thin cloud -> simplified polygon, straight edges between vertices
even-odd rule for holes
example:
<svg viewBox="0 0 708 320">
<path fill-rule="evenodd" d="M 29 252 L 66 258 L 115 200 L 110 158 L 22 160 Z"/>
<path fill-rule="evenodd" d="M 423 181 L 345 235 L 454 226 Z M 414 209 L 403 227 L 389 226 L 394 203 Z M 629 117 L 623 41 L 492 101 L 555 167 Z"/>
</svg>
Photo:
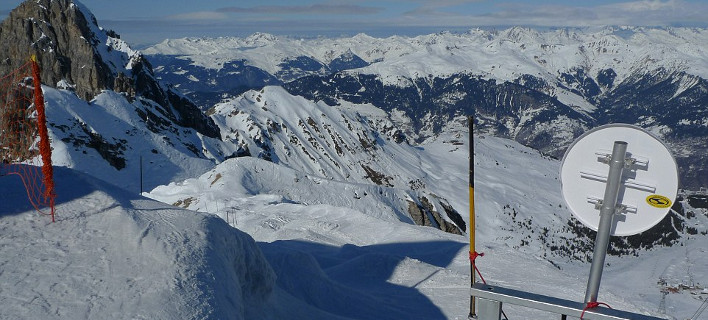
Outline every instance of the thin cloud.
<svg viewBox="0 0 708 320">
<path fill-rule="evenodd" d="M 229 18 L 229 16 L 223 12 L 209 11 L 202 11 L 198 12 L 193 12 L 182 14 L 168 16 L 162 19 L 173 21 L 206 21 L 225 20 Z"/>
<path fill-rule="evenodd" d="M 663 25 L 667 26 L 685 23 L 700 23 L 705 26 L 708 21 L 708 6 L 704 3 L 692 3 L 681 0 L 670 0 L 668 1 L 637 1 L 606 5 L 597 7 L 596 10 L 598 16 L 603 17 L 606 22 L 614 20 L 622 21 L 630 25 Z"/>
<path fill-rule="evenodd" d="M 484 15 L 473 15 L 469 17 L 469 22 L 473 24 L 488 25 L 518 25 L 541 26 L 579 26 L 627 25 L 644 26 L 670 26 L 680 24 L 698 24 L 706 26 L 708 21 L 708 5 L 688 2 L 681 0 L 657 1 L 636 1 L 596 6 L 584 6 L 580 7 L 563 5 L 533 5 L 507 2 L 499 5 L 496 12 Z"/>
<path fill-rule="evenodd" d="M 435 7 L 424 5 L 411 10 L 404 13 L 404 16 L 412 17 L 425 16 L 443 16 L 450 15 L 450 13 L 444 12 L 440 10 L 440 7 Z"/>
<path fill-rule="evenodd" d="M 412 16 L 423 15 L 438 16 L 455 15 L 451 12 L 445 11 L 446 9 L 450 9 L 456 7 L 460 7 L 466 5 L 470 5 L 474 3 L 479 3 L 487 0 L 440 0 L 436 1 L 422 0 L 407 0 L 414 3 L 420 3 L 421 5 L 412 10 L 410 10 L 404 13 L 405 16 Z"/>
<path fill-rule="evenodd" d="M 628 24 L 637 25 L 699 25 L 706 26 L 708 23 L 708 4 L 704 3 L 693 3 L 682 0 L 671 0 L 667 1 L 638 1 L 606 5 L 598 8 L 598 12 L 604 16 L 611 17 L 617 19 L 624 19 Z"/>
<path fill-rule="evenodd" d="M 110 27 L 129 38 L 145 39 L 149 36 L 157 41 L 161 37 L 247 35 L 256 32 L 266 32 L 282 35 L 313 36 L 317 35 L 334 36 L 353 34 L 362 32 L 382 36 L 404 33 L 410 35 L 446 30 L 457 31 L 477 27 L 521 26 L 538 27 L 589 27 L 611 25 L 708 27 L 708 3 L 691 2 L 684 0 L 637 0 L 601 5 L 596 5 L 591 2 L 582 5 L 570 4 L 533 4 L 520 0 L 441 0 L 437 1 L 409 0 L 387 0 L 374 6 L 360 0 L 328 0 L 327 4 L 274 6 L 232 7 L 170 16 L 114 21 Z M 385 3 L 398 2 L 397 6 L 388 7 Z"/>
<path fill-rule="evenodd" d="M 439 0 L 435 1 L 425 0 L 389 0 L 389 2 L 397 2 L 420 3 L 425 5 L 434 6 L 439 6 L 444 7 L 458 5 L 477 3 L 485 2 L 489 0 Z"/>
<path fill-rule="evenodd" d="M 682 1 L 678 1 L 672 0 L 666 1 L 654 0 L 652 1 L 639 1 L 620 3 L 612 5 L 607 5 L 603 7 L 612 8 L 617 8 L 623 11 L 628 12 L 651 12 L 662 11 L 682 6 Z"/>
<path fill-rule="evenodd" d="M 334 14 L 357 15 L 364 15 L 375 14 L 383 11 L 383 8 L 344 4 L 340 5 L 314 4 L 315 5 L 303 6 L 267 6 L 245 7 L 227 7 L 218 10 L 235 13 L 258 14 Z"/>
<path fill-rule="evenodd" d="M 584 26 L 599 19 L 598 13 L 594 9 L 567 6 L 549 5 L 541 6 L 535 5 L 513 4 L 509 3 L 500 6 L 501 10 L 486 15 L 480 16 L 480 18 L 496 24 L 555 26 L 565 26 L 569 25 L 578 26 Z"/>
</svg>

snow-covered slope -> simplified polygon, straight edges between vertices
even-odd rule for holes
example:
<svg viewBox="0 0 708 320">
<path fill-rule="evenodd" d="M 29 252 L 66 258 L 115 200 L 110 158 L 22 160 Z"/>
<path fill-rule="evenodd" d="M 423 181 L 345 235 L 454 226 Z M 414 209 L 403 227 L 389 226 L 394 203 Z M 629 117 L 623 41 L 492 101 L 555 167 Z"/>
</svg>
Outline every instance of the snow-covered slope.
<svg viewBox="0 0 708 320">
<path fill-rule="evenodd" d="M 347 104 L 342 106 L 329 106 L 323 103 L 317 103 L 290 94 L 281 87 L 266 87 L 259 91 L 250 91 L 235 99 L 215 106 L 210 112 L 223 133 L 222 140 L 240 145 L 251 153 L 298 170 L 320 175 L 330 179 L 375 183 L 386 186 L 405 185 L 414 177 L 420 176 L 420 169 L 413 165 L 401 166 L 400 170 L 393 169 L 402 158 L 407 162 L 419 162 L 412 153 L 413 147 L 404 142 L 388 114 L 370 105 Z M 385 174 L 382 178 L 373 176 Z"/>
<path fill-rule="evenodd" d="M 152 101 L 141 98 L 133 100 L 112 91 L 104 91 L 88 103 L 80 99 L 71 91 L 44 87 L 49 131 L 52 142 L 54 164 L 77 169 L 132 192 L 148 191 L 158 186 L 198 177 L 226 159 L 234 157 L 253 157 L 270 161 L 272 166 L 284 166 L 294 170 L 290 176 L 310 181 L 329 180 L 340 182 L 343 187 L 353 184 L 361 185 L 349 194 L 329 189 L 323 191 L 368 206 L 367 212 L 392 219 L 427 225 L 457 233 L 464 232 L 465 227 L 459 214 L 449 205 L 445 194 L 427 186 L 418 178 L 430 175 L 433 168 L 418 165 L 427 161 L 415 152 L 416 148 L 403 142 L 388 116 L 379 109 L 369 106 L 332 107 L 290 95 L 280 87 L 269 87 L 260 92 L 252 91 L 237 99 L 213 107 L 212 118 L 223 134 L 220 140 L 201 135 L 193 129 L 177 126 L 166 117 Z M 291 182 L 277 187 L 281 189 L 298 185 Z M 373 197 L 378 201 L 368 203 Z"/>
<path fill-rule="evenodd" d="M 211 212 L 256 239 L 228 227 L 214 216 L 181 209 L 142 198 L 69 169 L 57 167 L 58 207 L 56 224 L 33 212 L 15 176 L 0 177 L 0 226 L 3 234 L 0 254 L 3 307 L 0 318 L 90 318 L 106 316 L 119 318 L 194 319 L 246 318 L 251 319 L 465 319 L 468 311 L 469 262 L 467 254 L 467 237 L 372 214 L 356 202 L 380 203 L 393 192 L 375 196 L 375 191 L 357 201 L 352 194 L 361 190 L 376 191 L 370 186 L 308 176 L 287 167 L 251 157 L 239 157 L 224 162 L 200 178 L 155 189 L 150 195 L 169 203 L 190 198 L 198 210 Z M 509 140 L 480 136 L 475 148 L 478 251 L 486 253 L 477 262 L 487 281 L 499 285 L 578 301 L 582 300 L 589 263 L 553 252 L 544 242 L 574 235 L 564 227 L 569 216 L 561 201 L 557 179 L 558 162 Z M 702 198 L 695 198 L 694 207 L 687 207 L 680 219 L 695 229 L 670 247 L 659 246 L 619 257 L 609 256 L 599 299 L 621 309 L 685 320 L 701 305 L 708 254 L 703 246 L 708 232 L 708 209 L 700 209 Z M 437 168 L 421 180 L 430 188 L 449 195 L 450 203 L 461 211 L 467 204 L 467 146 L 463 128 L 457 127 L 417 148 L 424 167 Z M 516 319 L 548 319 L 550 315 L 507 305 L 504 312 Z"/>
<path fill-rule="evenodd" d="M 248 158 L 229 159 L 199 178 L 156 188 L 149 196 L 166 202 L 214 213 L 259 241 L 278 277 L 278 284 L 291 294 L 329 312 L 358 319 L 398 318 L 427 319 L 466 319 L 468 304 L 469 262 L 466 248 L 467 238 L 371 214 L 369 204 L 381 203 L 384 199 L 373 193 L 356 200 L 355 194 L 369 191 L 366 186 L 312 177 L 270 162 Z M 592 250 L 573 242 L 592 243 L 592 238 L 575 234 L 559 190 L 558 163 L 512 141 L 483 135 L 476 143 L 476 168 L 477 250 L 486 254 L 477 261 L 486 279 L 495 284 L 579 301 L 583 299 L 589 265 L 585 260 Z M 701 264 L 708 256 L 702 247 L 708 231 L 708 218 L 705 209 L 690 209 L 695 215 L 676 216 L 696 228 L 695 234 L 687 233 L 671 247 L 659 246 L 619 256 L 609 256 L 599 299 L 619 309 L 680 319 L 688 317 L 700 306 L 706 271 Z M 466 140 L 459 127 L 417 149 L 424 166 L 435 164 L 436 171 L 421 179 L 429 188 L 446 194 L 454 207 L 462 212 L 467 204 L 466 164 L 467 154 Z M 504 311 L 515 319 L 548 319 L 551 315 L 508 305 Z M 358 291 L 356 309 L 338 299 L 338 294 L 351 294 L 350 289 Z M 304 277 L 295 266 L 297 260 L 311 264 Z M 372 296 L 386 303 L 370 307 L 366 304 Z M 558 250 L 551 247 L 575 248 L 568 251 Z M 381 313 L 374 315 L 366 312 L 371 308 Z"/>
<path fill-rule="evenodd" d="M 2 233 L 0 248 L 0 306 L 0 319 L 251 319 L 271 314 L 269 302 L 275 286 L 275 275 L 251 237 L 230 227 L 217 217 L 183 210 L 131 194 L 94 178 L 66 168 L 55 167 L 55 176 L 57 191 L 56 222 L 37 214 L 28 203 L 20 179 L 15 176 L 0 176 L 0 229 Z"/>
<path fill-rule="evenodd" d="M 465 229 L 459 214 L 450 208 L 445 195 L 423 183 L 421 178 L 431 175 L 436 169 L 423 164 L 428 163 L 429 159 L 422 159 L 416 148 L 400 140 L 400 132 L 396 130 L 389 116 L 379 109 L 369 105 L 348 105 L 334 107 L 293 96 L 280 87 L 267 87 L 260 91 L 250 91 L 235 99 L 218 105 L 211 109 L 212 118 L 222 131 L 224 143 L 240 147 L 233 154 L 256 156 L 293 170 L 284 177 L 273 177 L 265 189 L 276 188 L 283 191 L 309 189 L 303 195 L 297 192 L 285 196 L 292 200 L 313 203 L 321 203 L 327 199 L 336 197 L 352 203 L 361 205 L 374 198 L 376 203 L 383 201 L 384 205 L 366 204 L 369 209 L 363 211 L 380 216 L 389 216 L 398 220 L 411 221 L 419 208 L 423 216 L 415 223 L 435 226 L 445 230 L 458 233 Z M 203 183 L 217 175 L 238 174 L 226 168 L 216 172 L 210 172 Z M 341 187 L 320 186 L 320 180 L 329 180 Z M 264 191 L 254 186 L 253 194 Z M 342 188 L 349 190 L 342 193 Z"/>
<path fill-rule="evenodd" d="M 74 92 L 43 86 L 44 91 L 49 133 L 53 149 L 52 159 L 55 165 L 70 167 L 87 173 L 138 194 L 140 190 L 141 179 L 140 174 L 142 160 L 143 174 L 143 186 L 145 190 L 179 179 L 186 179 L 204 172 L 213 166 L 214 159 L 221 159 L 219 140 L 201 135 L 193 129 L 178 126 L 160 111 L 160 107 L 153 101 L 141 98 L 131 101 L 124 95 L 111 91 L 104 91 L 89 102 L 79 99 Z"/>
</svg>

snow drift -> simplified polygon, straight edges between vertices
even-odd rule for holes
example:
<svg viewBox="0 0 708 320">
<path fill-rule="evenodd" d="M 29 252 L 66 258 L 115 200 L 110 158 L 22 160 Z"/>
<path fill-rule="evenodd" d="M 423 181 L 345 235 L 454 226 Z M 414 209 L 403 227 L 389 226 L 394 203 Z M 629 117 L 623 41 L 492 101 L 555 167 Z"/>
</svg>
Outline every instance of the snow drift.
<svg viewBox="0 0 708 320">
<path fill-rule="evenodd" d="M 37 214 L 28 203 L 20 180 L 13 176 L 0 177 L 0 264 L 0 292 L 1 318 L 12 319 L 120 319 L 250 319 L 261 313 L 275 286 L 275 275 L 251 237 L 231 227 L 217 217 L 180 209 L 134 195 L 71 169 L 56 167 L 55 172 L 58 191 L 56 224 Z"/>
</svg>

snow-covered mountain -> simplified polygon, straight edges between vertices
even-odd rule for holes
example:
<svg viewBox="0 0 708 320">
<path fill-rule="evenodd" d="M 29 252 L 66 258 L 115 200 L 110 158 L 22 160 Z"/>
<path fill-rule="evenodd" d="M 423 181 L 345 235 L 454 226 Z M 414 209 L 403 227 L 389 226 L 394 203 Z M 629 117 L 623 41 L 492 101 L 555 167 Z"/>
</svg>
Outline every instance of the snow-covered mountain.
<svg viewBox="0 0 708 320">
<path fill-rule="evenodd" d="M 708 30 L 689 28 L 659 28 L 611 27 L 596 29 L 560 29 L 543 31 L 516 27 L 504 30 L 472 30 L 464 34 L 442 33 L 409 38 L 396 36 L 383 39 L 363 35 L 337 39 L 294 39 L 257 33 L 249 38 L 187 39 L 167 40 L 145 50 L 156 61 L 158 77 L 173 83 L 187 95 L 208 105 L 250 87 L 281 82 L 290 93 L 333 105 L 348 102 L 373 105 L 402 118 L 396 125 L 413 141 L 419 142 L 437 133 L 456 117 L 477 111 L 479 131 L 510 138 L 559 158 L 574 138 L 590 128 L 612 122 L 633 123 L 648 129 L 669 142 L 680 163 L 683 187 L 695 188 L 708 185 L 708 160 L 705 156 L 708 115 L 708 40 Z M 229 73 L 231 83 L 239 82 L 238 89 L 222 81 L 210 82 L 204 76 Z M 331 64 L 339 58 L 358 62 L 346 67 L 332 68 Z M 264 77 L 253 77 L 258 69 Z"/>
<path fill-rule="evenodd" d="M 556 97 L 562 104 L 589 111 L 596 109 L 593 102 L 586 95 L 603 93 L 632 76 L 662 69 L 672 72 L 684 72 L 704 79 L 708 78 L 708 30 L 692 28 L 661 28 L 609 27 L 598 29 L 560 29 L 543 31 L 527 28 L 516 27 L 504 30 L 489 30 L 475 29 L 463 34 L 445 32 L 414 37 L 375 38 L 362 34 L 349 38 L 296 39 L 259 33 L 246 38 L 197 38 L 169 39 L 144 50 L 151 58 L 161 59 L 157 72 L 160 77 L 172 77 L 175 73 L 198 82 L 201 70 L 219 72 L 232 62 L 239 61 L 242 65 L 262 70 L 284 83 L 306 76 L 320 76 L 351 68 L 353 72 L 380 76 L 385 84 L 408 86 L 409 82 L 418 78 L 439 77 L 444 78 L 458 74 L 471 74 L 490 80 L 514 82 L 527 75 L 539 79 L 550 85 L 541 92 Z M 164 62 L 187 61 L 174 69 L 163 69 Z M 187 81 L 169 78 L 171 82 L 190 90 L 191 84 Z M 335 69 L 332 64 L 341 65 L 342 61 L 357 61 Z M 682 91 L 696 84 L 689 81 L 683 83 Z M 283 77 L 284 74 L 297 76 Z"/>
<path fill-rule="evenodd" d="M 214 164 L 215 159 L 224 159 L 219 150 L 222 141 L 199 134 L 195 129 L 181 127 L 162 114 L 154 110 L 160 107 L 151 100 L 141 98 L 131 101 L 125 96 L 110 90 L 104 91 L 88 102 L 78 98 L 73 91 L 44 86 L 44 91 L 49 133 L 53 148 L 52 159 L 54 165 L 70 167 L 92 175 L 137 194 L 141 191 L 141 166 L 143 173 L 143 190 L 149 190 L 159 185 L 168 183 L 178 179 L 191 178 L 194 174 L 208 171 Z"/>
<path fill-rule="evenodd" d="M 233 37 L 169 39 L 143 50 L 146 54 L 176 56 L 191 61 L 194 66 L 217 70 L 230 61 L 245 60 L 248 65 L 261 69 L 273 75 L 285 74 L 294 68 L 286 62 L 307 58 L 322 66 L 322 71 L 342 69 L 329 66 L 340 61 L 363 61 L 364 66 L 354 65 L 347 67 L 362 73 L 379 75 L 395 83 L 397 79 L 433 76 L 447 76 L 459 73 L 472 73 L 485 75 L 489 79 L 512 81 L 523 75 L 532 75 L 553 83 L 559 75 L 580 67 L 594 78 L 604 70 L 613 69 L 615 81 L 620 82 L 639 70 L 667 69 L 687 72 L 708 79 L 708 61 L 706 44 L 708 33 L 705 29 L 683 28 L 608 27 L 597 29 L 570 29 L 566 28 L 544 31 L 529 28 L 515 27 L 506 30 L 490 30 L 476 29 L 460 34 L 447 32 L 411 37 L 394 36 L 386 38 L 376 38 L 361 34 L 348 38 L 329 38 L 299 39 L 258 33 L 246 38 Z M 323 74 L 302 69 L 304 75 Z M 293 78 L 278 78 L 285 83 Z"/>
<path fill-rule="evenodd" d="M 23 35 L 16 28 L 29 24 L 59 33 L 81 20 L 92 25 L 75 28 L 92 31 L 71 40 L 92 44 L 87 51 L 97 65 L 115 65 L 100 75 L 109 81 L 94 87 L 57 72 L 49 73 L 61 80 L 43 85 L 58 188 L 57 223 L 51 225 L 27 206 L 17 177 L 0 176 L 0 227 L 5 235 L 0 251 L 2 302 L 1 318 L 92 318 L 100 314 L 116 318 L 359 319 L 466 319 L 469 297 L 468 220 L 468 137 L 465 113 L 450 103 L 444 117 L 422 109 L 391 108 L 379 101 L 416 101 L 409 97 L 429 92 L 399 85 L 404 82 L 418 88 L 456 88 L 460 94 L 440 91 L 436 101 L 469 103 L 470 92 L 503 92 L 499 99 L 509 104 L 505 112 L 513 129 L 516 101 L 534 101 L 546 109 L 524 123 L 564 128 L 567 140 L 580 131 L 594 120 L 591 110 L 566 105 L 542 92 L 539 78 L 523 77 L 525 83 L 503 82 L 478 76 L 453 75 L 441 80 L 423 77 L 396 83 L 360 71 L 377 65 L 347 48 L 332 54 L 325 69 L 306 59 L 290 58 L 292 68 L 273 76 L 298 78 L 284 87 L 268 86 L 223 99 L 201 114 L 189 100 L 157 80 L 148 62 L 128 63 L 141 54 L 122 45 L 116 33 L 101 29 L 86 7 L 67 0 L 27 1 L 4 22 L 0 34 Z M 558 161 L 516 141 L 480 133 L 475 143 L 476 193 L 478 250 L 487 253 L 478 263 L 488 280 L 509 287 L 581 301 L 593 233 L 572 218 L 559 194 Z M 708 211 L 704 194 L 684 194 L 672 212 L 652 231 L 633 237 L 613 239 L 600 298 L 619 309 L 677 318 L 688 318 L 704 301 L 707 254 L 703 246 L 708 235 Z M 49 35 L 44 59 L 75 62 L 79 57 L 63 49 L 75 47 Z M 509 131 L 488 114 L 478 119 L 479 128 L 497 135 Z M 507 314 L 519 319 L 546 319 L 548 315 L 508 306 Z M 350 83 L 318 100 L 314 88 L 329 88 L 322 79 Z M 257 34 L 249 42 L 252 48 L 279 41 L 270 36 Z M 141 179 L 148 196 L 163 203 L 137 196 Z M 48 23 L 26 12 L 57 19 Z M 69 12 L 78 19 L 61 19 L 61 12 Z M 426 130 L 414 130 L 417 122 L 429 124 Z M 367 65 L 355 72 L 331 72 Z M 39 33 L 26 36 L 32 42 L 42 37 Z M 302 97 L 288 91 L 303 90 Z"/>
<path fill-rule="evenodd" d="M 375 199 L 366 210 L 376 215 L 434 227 L 458 234 L 465 232 L 465 224 L 458 212 L 464 212 L 462 204 L 450 205 L 444 192 L 428 187 L 420 178 L 431 174 L 426 167 L 418 167 L 429 159 L 420 159 L 415 147 L 396 140 L 398 136 L 386 114 L 373 106 L 367 110 L 362 106 L 348 108 L 332 107 L 292 96 L 280 87 L 268 87 L 259 92 L 252 91 L 233 101 L 215 106 L 211 117 L 224 133 L 221 139 L 206 137 L 191 129 L 177 126 L 158 114 L 149 113 L 150 101 L 140 98 L 132 102 L 123 95 L 110 91 L 103 92 L 89 102 L 79 99 L 72 91 L 44 87 L 48 122 L 53 151 L 53 164 L 77 169 L 134 192 L 151 190 L 157 186 L 200 176 L 228 158 L 241 157 L 264 159 L 294 172 L 295 180 L 279 186 L 281 190 L 297 187 L 306 181 L 332 180 L 340 183 L 341 188 L 352 189 L 353 193 L 344 195 L 340 189 L 321 190 L 336 195 Z"/>
<path fill-rule="evenodd" d="M 281 190 L 296 189 L 301 184 L 311 180 L 315 182 L 309 189 L 317 189 L 318 180 L 325 179 L 346 183 L 342 188 L 353 183 L 363 185 L 351 194 L 343 193 L 339 195 L 355 202 L 368 202 L 351 200 L 359 198 L 383 201 L 389 209 L 371 207 L 368 211 L 382 213 L 392 209 L 399 219 L 412 219 L 422 225 L 430 225 L 455 233 L 465 232 L 465 226 L 460 214 L 445 200 L 447 196 L 421 182 L 420 178 L 432 174 L 425 166 L 420 166 L 428 159 L 421 159 L 415 147 L 401 141 L 400 135 L 387 114 L 374 107 L 363 105 L 353 105 L 334 107 L 293 96 L 280 87 L 267 87 L 259 91 L 250 91 L 231 101 L 217 105 L 210 110 L 213 119 L 222 130 L 224 142 L 241 146 L 238 153 L 254 155 L 299 172 L 294 178 L 277 184 Z M 330 188 L 315 192 L 327 198 L 342 191 Z M 465 118 L 460 120 L 464 129 Z"/>
</svg>

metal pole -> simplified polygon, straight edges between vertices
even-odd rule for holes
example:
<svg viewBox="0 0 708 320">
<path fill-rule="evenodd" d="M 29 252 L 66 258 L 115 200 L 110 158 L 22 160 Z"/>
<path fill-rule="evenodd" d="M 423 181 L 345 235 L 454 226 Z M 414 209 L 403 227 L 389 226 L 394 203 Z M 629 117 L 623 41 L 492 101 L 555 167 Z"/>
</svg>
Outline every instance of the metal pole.
<svg viewBox="0 0 708 320">
<path fill-rule="evenodd" d="M 469 136 L 469 198 L 470 206 L 468 231 L 470 239 L 470 255 L 476 252 L 475 239 L 475 228 L 476 230 L 475 222 L 474 199 L 474 150 L 473 127 L 474 116 L 468 116 Z M 469 318 L 477 318 L 476 312 L 475 297 L 471 295 L 470 302 L 470 307 Z M 470 263 L 471 281 L 471 288 L 476 283 L 475 262 L 473 258 Z"/>
<path fill-rule="evenodd" d="M 603 201 L 600 210 L 600 220 L 594 245 L 594 249 L 592 261 L 585 298 L 586 303 L 593 302 L 597 302 L 598 293 L 601 279 L 614 216 L 616 212 L 616 205 L 620 187 L 621 187 L 621 180 L 626 158 L 627 143 L 623 141 L 615 141 L 611 157 L 609 163 L 610 166 Z"/>
<path fill-rule="evenodd" d="M 142 154 L 140 157 L 140 191 L 140 195 L 142 195 L 143 191 L 143 165 Z"/>
</svg>

